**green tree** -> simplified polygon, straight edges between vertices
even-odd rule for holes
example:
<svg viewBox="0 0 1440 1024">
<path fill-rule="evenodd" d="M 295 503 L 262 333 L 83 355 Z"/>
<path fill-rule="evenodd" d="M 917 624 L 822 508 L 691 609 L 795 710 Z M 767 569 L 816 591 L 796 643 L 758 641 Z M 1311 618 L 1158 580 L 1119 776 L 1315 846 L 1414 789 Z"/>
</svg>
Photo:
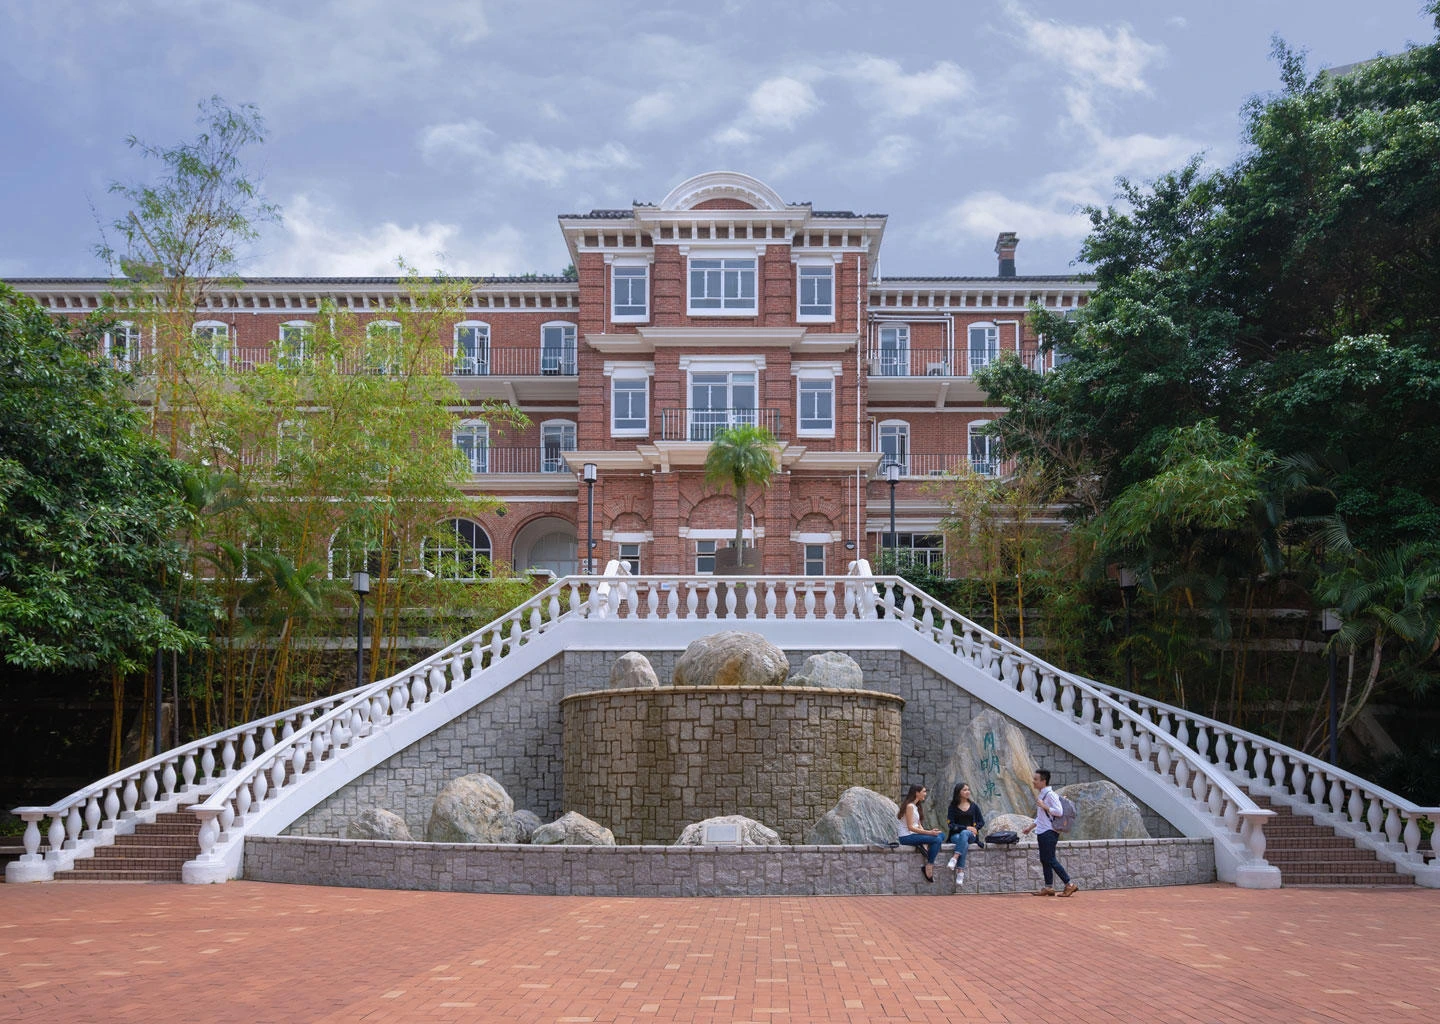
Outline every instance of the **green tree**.
<svg viewBox="0 0 1440 1024">
<path fill-rule="evenodd" d="M 734 545 L 738 560 L 743 549 L 744 518 L 748 491 L 752 488 L 762 489 L 768 486 L 776 467 L 776 438 L 767 428 L 752 424 L 741 424 L 717 430 L 714 435 L 704 463 L 705 480 L 712 486 L 733 490 L 736 497 L 736 529 Z"/>
</svg>

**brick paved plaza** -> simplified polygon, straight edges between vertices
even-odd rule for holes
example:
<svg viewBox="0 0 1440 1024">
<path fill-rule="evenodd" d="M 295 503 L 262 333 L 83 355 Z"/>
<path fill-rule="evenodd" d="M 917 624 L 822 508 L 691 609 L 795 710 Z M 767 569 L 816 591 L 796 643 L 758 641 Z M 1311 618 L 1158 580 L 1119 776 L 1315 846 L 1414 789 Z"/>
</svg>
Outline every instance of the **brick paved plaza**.
<svg viewBox="0 0 1440 1024">
<path fill-rule="evenodd" d="M 1066 901 L 1019 896 L 766 898 L 660 900 L 505 896 L 298 887 L 238 882 L 217 886 L 70 884 L 0 886 L 0 1021 L 29 1021 L 516 1021 L 995 1021 L 1434 1021 L 1440 1006 L 1440 891 L 1240 890 L 1221 885 L 1083 893 Z M 1041 1007 L 1032 992 L 1044 977 L 1072 992 Z"/>
</svg>

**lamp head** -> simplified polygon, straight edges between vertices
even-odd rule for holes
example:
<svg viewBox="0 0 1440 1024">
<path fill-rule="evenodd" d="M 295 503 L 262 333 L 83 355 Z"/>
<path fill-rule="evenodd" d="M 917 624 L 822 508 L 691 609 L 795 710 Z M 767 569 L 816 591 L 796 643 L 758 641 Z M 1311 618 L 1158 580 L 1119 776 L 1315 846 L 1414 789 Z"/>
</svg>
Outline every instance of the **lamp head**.
<svg viewBox="0 0 1440 1024">
<path fill-rule="evenodd" d="M 887 482 L 893 485 L 899 481 L 901 474 L 901 467 L 898 463 L 892 461 L 887 464 L 885 468 L 885 478 Z"/>
<path fill-rule="evenodd" d="M 1321 630 L 1328 635 L 1332 635 L 1338 632 L 1343 624 L 1338 608 L 1326 608 L 1320 612 L 1320 622 Z"/>
<path fill-rule="evenodd" d="M 370 589 L 370 578 L 368 572 L 356 572 L 352 574 L 352 591 L 358 595 L 363 595 L 369 593 Z"/>
<path fill-rule="evenodd" d="M 582 466 L 582 480 L 588 484 L 592 484 L 596 482 L 598 478 L 598 468 L 596 464 L 587 462 Z"/>
</svg>

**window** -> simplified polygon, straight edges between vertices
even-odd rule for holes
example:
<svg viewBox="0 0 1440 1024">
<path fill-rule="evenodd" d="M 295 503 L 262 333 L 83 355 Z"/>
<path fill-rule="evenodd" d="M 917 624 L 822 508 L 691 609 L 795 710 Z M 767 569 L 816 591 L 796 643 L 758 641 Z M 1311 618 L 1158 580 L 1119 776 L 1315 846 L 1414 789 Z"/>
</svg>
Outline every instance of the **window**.
<svg viewBox="0 0 1440 1024">
<path fill-rule="evenodd" d="M 280 324 L 276 356 L 276 364 L 281 367 L 295 367 L 303 364 L 309 357 L 313 348 L 314 325 L 307 321 L 291 321 Z"/>
<path fill-rule="evenodd" d="M 640 543 L 620 543 L 618 547 L 618 560 L 626 564 L 632 574 L 638 575 L 641 571 L 640 548 Z"/>
<path fill-rule="evenodd" d="M 302 419 L 286 419 L 278 424 L 276 432 L 276 468 L 279 473 L 288 474 L 301 472 L 313 455 L 314 441 L 306 421 Z"/>
<path fill-rule="evenodd" d="M 455 326 L 454 375 L 488 375 L 490 371 L 490 329 L 486 323 L 475 321 L 464 321 Z"/>
<path fill-rule="evenodd" d="M 139 358 L 140 338 L 140 331 L 131 322 L 121 322 L 103 336 L 103 354 L 114 368 L 120 370 L 130 370 Z"/>
<path fill-rule="evenodd" d="M 648 319 L 648 283 L 649 267 L 644 265 L 614 265 L 612 269 L 612 320 L 619 321 Z"/>
<path fill-rule="evenodd" d="M 472 420 L 461 422 L 454 427 L 452 435 L 453 444 L 464 456 L 469 467 L 469 471 L 474 474 L 483 474 L 489 472 L 488 426 L 485 422 Z"/>
<path fill-rule="evenodd" d="M 692 258 L 689 263 L 689 312 L 693 315 L 753 315 L 757 309 L 756 286 L 756 258 Z"/>
<path fill-rule="evenodd" d="M 798 435 L 803 436 L 834 436 L 834 377 L 823 379 L 798 378 Z"/>
<path fill-rule="evenodd" d="M 909 325 L 882 325 L 878 331 L 878 347 L 872 358 L 872 373 L 881 376 L 906 376 L 909 372 Z"/>
<path fill-rule="evenodd" d="M 614 376 L 611 382 L 612 414 L 611 436 L 647 436 L 649 431 L 648 414 L 648 376 L 634 377 Z"/>
<path fill-rule="evenodd" d="M 576 361 L 576 328 L 574 324 L 557 322 L 542 325 L 541 366 L 541 375 L 575 376 L 577 372 Z"/>
<path fill-rule="evenodd" d="M 880 467 L 882 478 L 886 465 L 895 464 L 901 466 L 901 475 L 909 475 L 910 467 L 909 425 L 903 421 L 885 421 L 879 425 L 877 438 L 879 451 L 883 453 Z"/>
<path fill-rule="evenodd" d="M 228 324 L 217 321 L 202 321 L 194 324 L 193 335 L 195 340 L 196 356 L 222 368 L 228 366 L 230 358 L 230 328 Z"/>
<path fill-rule="evenodd" d="M 834 265 L 802 265 L 798 267 L 798 317 L 803 320 L 809 319 L 830 321 L 834 319 Z"/>
<path fill-rule="evenodd" d="M 391 374 L 400 372 L 401 363 L 402 325 L 394 321 L 383 320 L 371 322 L 366 329 L 365 370 L 377 374 Z"/>
<path fill-rule="evenodd" d="M 822 544 L 804 544 L 803 549 L 803 575 L 825 575 L 825 560 L 826 546 Z"/>
<path fill-rule="evenodd" d="M 997 360 L 999 355 L 999 345 L 998 326 L 991 324 L 974 324 L 968 330 L 969 344 L 969 368 L 971 375 L 977 370 L 989 365 Z"/>
<path fill-rule="evenodd" d="M 543 424 L 541 430 L 541 473 L 562 473 L 568 471 L 563 453 L 576 451 L 576 424 L 569 421 L 550 421 Z"/>
<path fill-rule="evenodd" d="M 936 534 L 924 534 L 898 533 L 895 540 L 898 566 L 908 566 L 928 569 L 937 574 L 943 574 L 945 565 L 943 536 Z M 882 541 L 888 540 L 888 535 L 882 533 Z"/>
<path fill-rule="evenodd" d="M 425 539 L 422 546 L 423 564 L 427 571 L 443 579 L 458 580 L 474 580 L 490 577 L 492 548 L 487 532 L 476 523 L 463 519 L 452 519 L 439 525 L 436 537 Z"/>
<path fill-rule="evenodd" d="M 330 578 L 335 579 L 345 579 L 360 571 L 368 572 L 374 578 L 395 578 L 399 571 L 399 553 L 398 542 L 392 541 L 387 558 L 379 538 L 373 530 L 362 526 L 351 526 L 338 529 L 332 538 L 330 553 Z"/>
<path fill-rule="evenodd" d="M 711 441 L 718 429 L 743 424 L 758 425 L 760 421 L 757 406 L 757 374 L 752 371 L 739 372 L 691 372 L 690 387 L 691 396 L 687 436 L 690 441 Z"/>
<path fill-rule="evenodd" d="M 695 545 L 695 575 L 713 575 L 715 571 L 715 554 L 718 541 L 713 540 L 696 540 Z"/>
<path fill-rule="evenodd" d="M 968 446 L 971 469 L 974 473 L 989 476 L 998 475 L 1000 447 L 999 439 L 981 432 L 990 425 L 989 421 L 976 421 L 969 424 L 968 431 Z"/>
</svg>

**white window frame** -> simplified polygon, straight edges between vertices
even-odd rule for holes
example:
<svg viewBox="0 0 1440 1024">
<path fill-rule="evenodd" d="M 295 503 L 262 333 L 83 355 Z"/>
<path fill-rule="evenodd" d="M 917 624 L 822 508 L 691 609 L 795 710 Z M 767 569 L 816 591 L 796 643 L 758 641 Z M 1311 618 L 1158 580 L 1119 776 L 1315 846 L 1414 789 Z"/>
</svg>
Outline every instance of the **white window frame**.
<svg viewBox="0 0 1440 1024">
<path fill-rule="evenodd" d="M 452 445 L 464 455 L 472 476 L 490 472 L 488 424 L 485 420 L 471 419 L 457 421 L 452 428 Z"/>
<path fill-rule="evenodd" d="M 628 542 L 618 542 L 616 548 L 617 552 L 616 559 L 628 564 L 632 575 L 641 575 L 641 542 L 626 541 Z"/>
<path fill-rule="evenodd" d="M 103 354 L 107 361 L 117 370 L 126 371 L 130 370 L 138 360 L 138 350 L 140 346 L 142 334 L 132 321 L 119 321 L 114 325 L 114 329 L 105 333 L 103 339 Z M 117 357 L 115 344 L 117 337 L 123 339 L 123 354 Z"/>
<path fill-rule="evenodd" d="M 715 554 L 719 546 L 719 541 L 714 539 L 702 539 L 694 540 L 694 574 L 698 576 L 710 576 L 715 574 Z M 702 569 L 702 562 L 706 558 L 709 562 L 709 569 Z"/>
<path fill-rule="evenodd" d="M 616 258 L 610 261 L 611 293 L 611 323 L 647 323 L 650 319 L 650 286 L 651 272 L 648 258 Z M 622 305 L 620 301 L 622 279 L 627 283 L 624 288 L 627 298 L 633 300 L 624 304 L 629 312 L 621 312 Z M 634 303 L 634 284 L 638 280 L 642 302 Z"/>
<path fill-rule="evenodd" d="M 442 542 L 427 536 L 422 542 L 422 564 L 428 571 L 433 563 L 437 569 L 442 567 L 444 558 L 453 552 L 457 571 L 462 569 L 462 556 L 467 556 L 469 563 L 470 575 L 459 574 L 451 576 L 436 572 L 440 578 L 466 582 L 489 578 L 489 564 L 493 558 L 493 540 L 481 524 L 464 517 L 456 517 L 442 521 L 439 532 L 446 534 L 446 540 Z M 470 525 L 479 536 L 484 538 L 484 545 L 475 544 L 467 548 L 462 547 L 458 524 L 463 522 Z M 487 565 L 482 567 L 478 562 L 482 557 Z M 449 540 L 452 532 L 454 538 L 453 543 Z"/>
<path fill-rule="evenodd" d="M 475 320 L 465 320 L 454 324 L 453 341 L 454 362 L 453 367 L 453 375 L 462 376 L 489 376 L 491 363 L 491 329 L 487 322 Z M 465 354 L 461 347 L 461 330 L 472 331 L 475 339 L 475 353 Z"/>
<path fill-rule="evenodd" d="M 568 321 L 549 321 L 541 325 L 540 376 L 576 376 L 578 359 L 578 334 L 576 324 Z M 560 337 L 558 346 L 552 344 L 551 337 L 556 334 Z"/>
<path fill-rule="evenodd" d="M 998 360 L 1000 353 L 999 325 L 989 321 L 974 323 L 968 326 L 966 332 L 966 355 L 967 375 L 972 376 L 976 370 L 991 365 Z M 975 355 L 975 332 L 983 332 L 982 337 L 984 344 L 985 357 L 977 362 Z"/>
<path fill-rule="evenodd" d="M 197 354 L 203 359 L 212 361 L 221 368 L 227 367 L 230 363 L 233 340 L 230 325 L 226 322 L 215 320 L 197 321 L 192 328 L 192 336 L 197 344 Z M 202 340 L 206 343 L 202 351 L 198 346 Z"/>
<path fill-rule="evenodd" d="M 641 368 L 627 368 L 623 370 L 618 369 L 611 373 L 610 400 L 610 433 L 612 437 L 648 437 L 650 433 L 650 373 Z M 642 425 L 619 426 L 617 391 L 623 391 L 628 395 L 633 395 L 638 390 L 641 396 Z M 622 383 L 627 386 L 623 388 L 616 387 Z M 638 417 L 626 417 L 633 420 Z"/>
<path fill-rule="evenodd" d="M 813 576 L 826 576 L 827 550 L 827 545 L 822 543 L 803 543 L 802 548 L 802 575 Z M 812 572 L 811 568 L 813 561 L 818 561 L 819 570 Z M 812 559 L 812 554 L 817 553 L 816 557 Z"/>
<path fill-rule="evenodd" d="M 898 446 L 903 448 L 903 453 L 896 453 L 895 460 L 899 462 L 902 476 L 909 476 L 911 463 L 911 427 L 907 420 L 889 419 L 877 424 L 875 451 L 885 452 L 884 442 L 887 435 L 903 439 Z M 885 467 L 890 460 L 888 452 L 887 457 L 882 459 L 879 468 L 880 479 L 884 478 Z"/>
<path fill-rule="evenodd" d="M 347 526 L 341 526 L 331 535 L 327 553 L 328 572 L 331 579 L 349 579 L 356 571 L 368 571 L 373 578 L 379 578 L 380 559 L 383 555 L 383 550 L 378 541 L 374 547 L 364 543 L 358 553 L 362 556 L 361 566 L 354 565 L 350 560 L 351 552 L 342 547 L 339 552 L 346 560 L 345 571 L 337 575 L 335 569 L 337 551 L 336 543 L 347 530 Z M 391 551 L 392 558 L 391 575 L 385 578 L 391 580 L 397 579 L 401 570 L 398 541 Z M 372 564 L 370 558 L 373 552 L 377 559 L 374 565 L 375 572 L 370 572 Z M 361 541 L 369 541 L 370 531 L 366 530 Z"/>
<path fill-rule="evenodd" d="M 313 322 L 306 320 L 290 320 L 282 323 L 278 326 L 275 364 L 283 368 L 303 365 L 312 354 L 315 326 Z M 295 341 L 298 334 L 298 345 Z"/>
<path fill-rule="evenodd" d="M 881 323 L 877 328 L 873 365 L 870 372 L 875 376 L 894 377 L 910 376 L 910 324 L 900 323 Z M 887 333 L 893 333 L 893 343 L 891 349 L 887 350 L 885 344 Z"/>
<path fill-rule="evenodd" d="M 839 364 L 831 363 L 792 364 L 791 372 L 796 379 L 796 436 L 800 438 L 834 438 L 836 430 L 837 390 L 835 382 L 841 371 Z M 807 391 L 813 392 L 828 389 L 830 409 L 829 426 L 805 426 L 804 397 Z M 824 383 L 825 389 L 817 389 L 816 385 Z"/>
<path fill-rule="evenodd" d="M 549 474 L 564 473 L 568 471 L 564 454 L 576 450 L 577 427 L 575 420 L 553 419 L 542 422 L 540 433 L 540 472 Z M 547 460 L 547 435 L 560 434 L 558 453 L 555 459 Z M 567 443 L 571 444 L 569 448 L 563 447 Z"/>
<path fill-rule="evenodd" d="M 759 311 L 759 275 L 760 254 L 754 251 L 698 250 L 688 255 L 686 274 L 687 314 L 692 317 L 756 317 Z M 738 295 L 727 298 L 728 280 L 732 274 L 736 282 Z M 705 290 L 698 295 L 695 288 L 697 272 L 704 275 Z M 709 292 L 710 283 L 718 283 L 718 293 L 712 296 Z M 748 273 L 750 294 L 747 299 L 743 294 Z M 696 302 L 719 302 L 714 306 L 696 306 Z"/>
<path fill-rule="evenodd" d="M 833 258 L 812 258 L 797 259 L 796 274 L 796 320 L 800 323 L 835 323 L 837 304 L 836 300 L 837 282 L 836 265 Z M 828 282 L 829 300 L 827 311 L 818 312 L 814 309 L 819 303 L 810 303 L 812 310 L 806 313 L 806 280 L 814 281 L 822 278 Z M 823 274 L 816 273 L 824 270 Z"/>
<path fill-rule="evenodd" d="M 400 322 L 392 320 L 376 320 L 366 324 L 366 350 L 364 356 L 364 365 L 366 370 L 378 374 L 393 374 L 399 371 L 399 346 L 403 341 L 403 326 Z M 377 353 L 376 348 L 377 341 L 384 345 L 384 350 Z"/>
<path fill-rule="evenodd" d="M 967 427 L 967 457 L 972 472 L 985 476 L 999 476 L 1000 450 L 1000 438 L 980 434 L 979 430 L 990 425 L 990 420 L 977 420 L 969 423 Z M 977 459 L 977 448 L 983 449 Z"/>
</svg>

